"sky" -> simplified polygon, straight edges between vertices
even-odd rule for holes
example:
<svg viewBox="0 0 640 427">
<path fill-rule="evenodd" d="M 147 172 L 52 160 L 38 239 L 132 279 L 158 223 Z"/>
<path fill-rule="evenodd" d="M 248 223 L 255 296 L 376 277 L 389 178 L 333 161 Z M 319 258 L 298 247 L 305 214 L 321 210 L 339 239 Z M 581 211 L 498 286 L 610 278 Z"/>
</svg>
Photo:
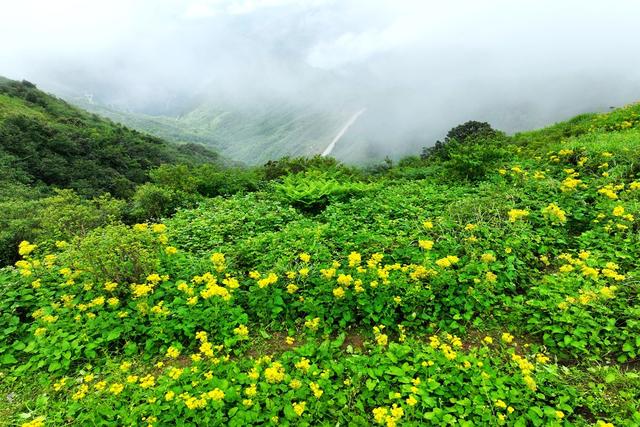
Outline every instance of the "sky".
<svg viewBox="0 0 640 427">
<path fill-rule="evenodd" d="M 317 108 L 368 108 L 360 126 L 372 123 L 372 132 L 395 144 L 414 135 L 435 136 L 465 119 L 484 119 L 509 132 L 551 123 L 581 112 L 605 109 L 640 100 L 640 24 L 640 2 L 625 0 L 482 0 L 180 0 L 0 0 L 0 75 L 16 79 L 27 79 L 50 91 L 63 95 L 90 94 L 106 103 L 141 112 L 172 115 L 205 98 L 214 103 L 223 100 L 243 105 L 277 103 L 315 103 Z"/>
</svg>

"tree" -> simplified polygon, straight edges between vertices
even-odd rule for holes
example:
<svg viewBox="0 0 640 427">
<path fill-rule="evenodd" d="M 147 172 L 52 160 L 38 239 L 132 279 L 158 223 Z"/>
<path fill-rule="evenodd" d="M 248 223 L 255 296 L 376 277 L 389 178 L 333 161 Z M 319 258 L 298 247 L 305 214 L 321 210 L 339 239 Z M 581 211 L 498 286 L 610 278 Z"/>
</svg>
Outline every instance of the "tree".
<svg viewBox="0 0 640 427">
<path fill-rule="evenodd" d="M 434 155 L 445 159 L 448 158 L 446 147 L 453 142 L 464 143 L 472 143 L 480 140 L 494 138 L 498 132 L 492 128 L 490 124 L 486 122 L 468 121 L 460 125 L 456 126 L 449 130 L 443 142 L 439 140 L 431 147 L 424 147 L 422 150 L 421 158 L 426 159 Z"/>
</svg>

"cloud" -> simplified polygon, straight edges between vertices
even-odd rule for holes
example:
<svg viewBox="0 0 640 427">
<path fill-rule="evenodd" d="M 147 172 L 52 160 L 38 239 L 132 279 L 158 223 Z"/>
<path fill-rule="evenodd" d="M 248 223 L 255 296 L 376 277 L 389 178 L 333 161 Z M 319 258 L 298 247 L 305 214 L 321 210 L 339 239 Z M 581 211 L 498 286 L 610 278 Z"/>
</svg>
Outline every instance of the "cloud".
<svg viewBox="0 0 640 427">
<path fill-rule="evenodd" d="M 189 18 L 198 18 L 225 15 L 244 15 L 253 13 L 261 9 L 291 6 L 310 8 L 319 6 L 330 2 L 330 0 L 199 0 L 190 3 L 186 9 L 184 15 Z"/>
</svg>

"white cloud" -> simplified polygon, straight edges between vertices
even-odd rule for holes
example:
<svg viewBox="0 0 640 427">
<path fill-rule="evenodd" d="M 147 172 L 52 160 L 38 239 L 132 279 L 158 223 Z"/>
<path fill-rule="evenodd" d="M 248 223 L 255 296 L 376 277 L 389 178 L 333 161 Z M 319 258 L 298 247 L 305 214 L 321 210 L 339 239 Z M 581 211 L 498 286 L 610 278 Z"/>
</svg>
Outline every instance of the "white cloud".
<svg viewBox="0 0 640 427">
<path fill-rule="evenodd" d="M 223 15 L 244 15 L 253 13 L 261 9 L 291 6 L 310 8 L 319 6 L 328 3 L 328 0 L 197 0 L 188 5 L 185 11 L 184 16 L 191 18 L 196 18 L 209 17 Z"/>
</svg>

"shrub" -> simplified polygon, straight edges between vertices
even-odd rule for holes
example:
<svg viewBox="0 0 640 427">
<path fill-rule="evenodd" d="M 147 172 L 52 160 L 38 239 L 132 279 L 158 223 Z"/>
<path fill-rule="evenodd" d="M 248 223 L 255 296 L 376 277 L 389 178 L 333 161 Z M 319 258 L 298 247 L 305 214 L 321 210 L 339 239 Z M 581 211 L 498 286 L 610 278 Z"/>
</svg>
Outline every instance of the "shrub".
<svg viewBox="0 0 640 427">
<path fill-rule="evenodd" d="M 283 200 L 295 207 L 307 212 L 316 213 L 324 209 L 332 202 L 347 200 L 352 197 L 363 193 L 372 188 L 367 184 L 346 180 L 339 180 L 335 176 L 325 172 L 309 172 L 302 174 L 289 175 L 283 178 L 281 183 L 274 184 L 274 190 Z"/>
<path fill-rule="evenodd" d="M 87 236 L 81 239 L 76 239 L 68 250 L 60 256 L 74 269 L 85 272 L 95 283 L 103 283 L 107 281 L 113 281 L 119 283 L 134 283 L 142 281 L 150 273 L 157 270 L 159 261 L 159 245 L 154 234 L 149 231 L 138 231 L 123 225 L 109 225 L 92 231 Z"/>
</svg>

